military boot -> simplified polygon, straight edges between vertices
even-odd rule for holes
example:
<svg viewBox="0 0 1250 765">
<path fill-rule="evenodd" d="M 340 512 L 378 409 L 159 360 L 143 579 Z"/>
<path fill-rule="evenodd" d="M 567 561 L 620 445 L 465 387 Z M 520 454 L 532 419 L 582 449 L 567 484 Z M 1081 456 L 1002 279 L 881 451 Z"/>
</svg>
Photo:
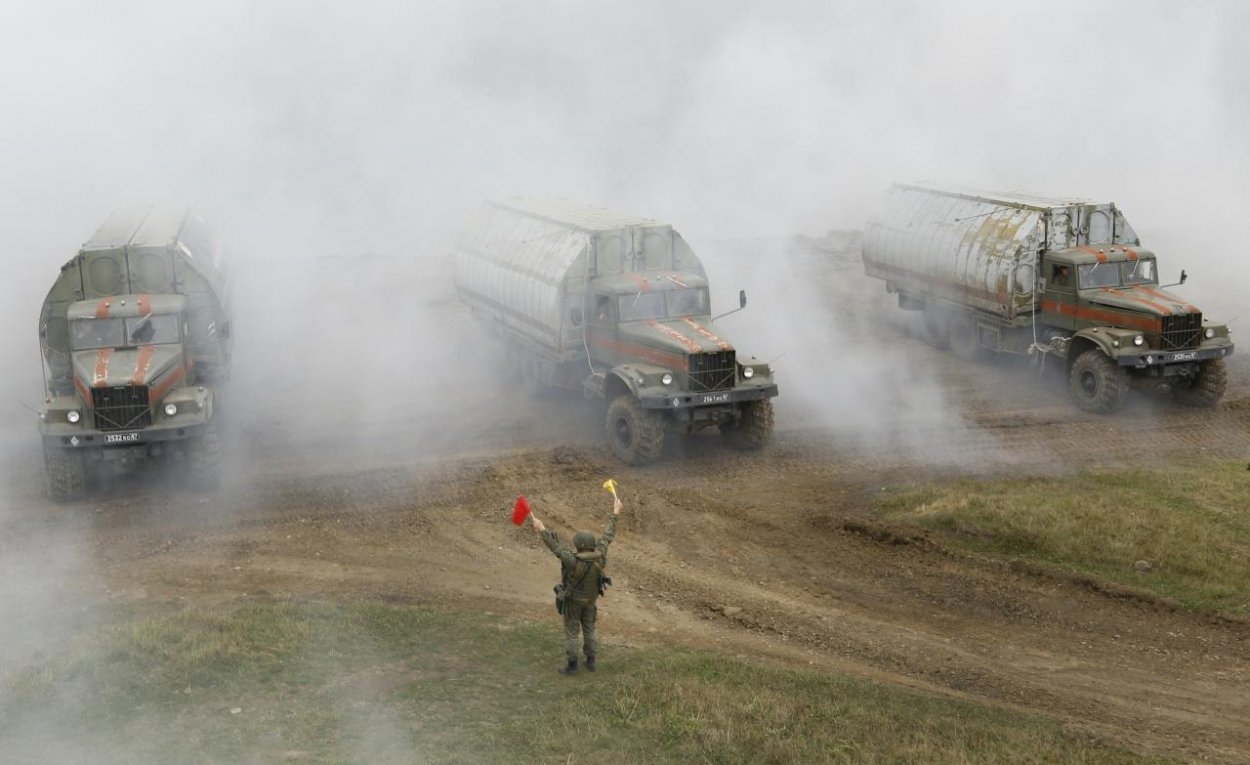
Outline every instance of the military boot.
<svg viewBox="0 0 1250 765">
<path fill-rule="evenodd" d="M 559 670 L 560 673 L 567 675 L 575 674 L 578 670 L 578 663 L 576 659 L 572 659 L 568 661 L 567 665 Z"/>
<path fill-rule="evenodd" d="M 596 672 L 596 660 L 595 656 L 587 656 L 585 663 L 586 669 L 591 672 Z"/>
</svg>

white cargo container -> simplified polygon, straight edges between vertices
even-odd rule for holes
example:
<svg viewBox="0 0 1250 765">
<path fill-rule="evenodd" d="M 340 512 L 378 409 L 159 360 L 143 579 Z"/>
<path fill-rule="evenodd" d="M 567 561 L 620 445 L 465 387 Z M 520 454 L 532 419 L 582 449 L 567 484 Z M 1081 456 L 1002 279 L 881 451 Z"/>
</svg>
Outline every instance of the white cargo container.
<svg viewBox="0 0 1250 765">
<path fill-rule="evenodd" d="M 685 433 L 717 425 L 733 444 L 752 449 L 766 442 L 772 427 L 771 397 L 778 393 L 768 366 L 752 357 L 743 361 L 713 323 L 705 269 L 681 236 L 668 224 L 562 200 L 517 199 L 486 203 L 475 213 L 454 252 L 456 289 L 473 314 L 504 341 L 509 378 L 524 387 L 552 386 L 577 389 L 608 402 L 606 424 L 609 446 L 625 462 L 640 463 L 658 458 L 666 433 Z"/>
<path fill-rule="evenodd" d="M 1013 193 L 995 193 L 899 184 L 888 192 L 880 213 L 867 223 L 862 256 L 867 275 L 882 279 L 903 309 L 922 311 L 925 340 L 971 361 L 985 351 L 1057 356 L 1068 365 L 1070 390 L 1076 403 L 1086 410 L 1106 413 L 1121 406 L 1130 384 L 1166 386 L 1185 404 L 1210 407 L 1220 400 L 1227 382 L 1223 359 L 1234 351 L 1226 326 L 1207 322 L 1195 307 L 1159 287 L 1155 254 L 1142 248 L 1137 234 L 1114 203 Z"/>
</svg>

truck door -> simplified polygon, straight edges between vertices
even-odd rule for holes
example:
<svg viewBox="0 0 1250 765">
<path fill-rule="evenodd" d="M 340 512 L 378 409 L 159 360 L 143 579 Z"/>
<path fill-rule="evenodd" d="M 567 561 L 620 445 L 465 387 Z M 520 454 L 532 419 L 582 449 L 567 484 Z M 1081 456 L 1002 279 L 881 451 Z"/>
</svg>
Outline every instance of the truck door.
<svg viewBox="0 0 1250 765">
<path fill-rule="evenodd" d="M 1058 328 L 1074 330 L 1076 323 L 1075 311 L 1076 301 L 1076 270 L 1075 265 L 1044 260 L 1043 265 L 1045 287 L 1042 303 L 1042 320 L 1045 324 Z"/>
<path fill-rule="evenodd" d="M 617 364 L 619 355 L 617 329 L 616 307 L 614 297 L 606 293 L 596 292 L 593 296 L 590 315 L 587 322 L 587 334 L 589 351 L 593 361 L 613 366 Z"/>
</svg>

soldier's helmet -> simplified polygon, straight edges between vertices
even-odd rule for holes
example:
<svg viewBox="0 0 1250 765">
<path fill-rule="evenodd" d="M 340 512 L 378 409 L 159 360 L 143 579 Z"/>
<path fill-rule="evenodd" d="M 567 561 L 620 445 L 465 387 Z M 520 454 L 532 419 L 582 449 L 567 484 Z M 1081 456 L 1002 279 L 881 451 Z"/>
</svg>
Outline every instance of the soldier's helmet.
<svg viewBox="0 0 1250 765">
<path fill-rule="evenodd" d="M 591 531 L 585 530 L 579 530 L 573 537 L 574 546 L 580 551 L 587 551 L 594 550 L 596 545 L 596 537 Z"/>
</svg>

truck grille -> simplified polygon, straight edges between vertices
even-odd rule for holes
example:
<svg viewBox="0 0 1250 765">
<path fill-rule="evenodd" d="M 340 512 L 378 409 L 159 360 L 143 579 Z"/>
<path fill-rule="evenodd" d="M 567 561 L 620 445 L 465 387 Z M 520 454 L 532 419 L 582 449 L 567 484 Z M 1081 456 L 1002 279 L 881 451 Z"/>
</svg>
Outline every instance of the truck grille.
<svg viewBox="0 0 1250 765">
<path fill-rule="evenodd" d="M 693 392 L 699 392 L 732 389 L 736 381 L 736 352 L 731 350 L 688 355 L 689 388 Z"/>
<path fill-rule="evenodd" d="M 144 386 L 119 386 L 115 387 L 92 389 L 92 395 L 96 426 L 98 430 L 104 431 L 141 429 L 151 424 L 152 417 L 149 402 L 148 388 Z"/>
<path fill-rule="evenodd" d="M 1195 347 L 1201 342 L 1202 332 L 1202 313 L 1193 313 L 1191 314 L 1167 316 L 1162 318 L 1162 331 L 1160 337 L 1160 350 L 1166 350 L 1183 349 Z"/>
</svg>

